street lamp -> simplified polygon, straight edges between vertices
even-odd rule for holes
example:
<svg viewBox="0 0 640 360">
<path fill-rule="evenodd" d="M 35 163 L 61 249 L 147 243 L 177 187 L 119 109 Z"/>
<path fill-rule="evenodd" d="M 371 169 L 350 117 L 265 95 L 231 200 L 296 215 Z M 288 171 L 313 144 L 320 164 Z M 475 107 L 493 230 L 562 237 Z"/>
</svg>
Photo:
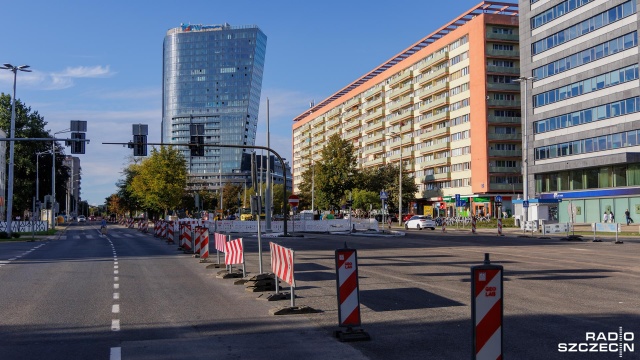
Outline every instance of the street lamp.
<svg viewBox="0 0 640 360">
<path fill-rule="evenodd" d="M 389 133 L 399 136 L 400 140 L 400 154 L 399 175 L 399 197 L 398 204 L 399 202 L 398 225 L 402 227 L 402 174 L 403 170 L 402 155 L 402 132 L 399 133 L 392 131 Z"/>
<path fill-rule="evenodd" d="M 70 132 L 70 129 L 66 129 L 54 133 L 53 136 L 54 140 L 52 142 L 52 151 L 51 149 L 52 155 L 52 229 L 55 229 L 55 225 L 57 217 L 56 218 L 55 209 L 56 202 L 55 185 L 56 172 L 55 165 L 56 160 L 55 155 L 56 151 L 55 150 L 55 134 Z"/>
<path fill-rule="evenodd" d="M 9 169 L 8 173 L 9 179 L 8 185 L 7 202 L 7 233 L 11 236 L 11 230 L 13 198 L 13 189 L 14 167 L 14 141 L 10 140 L 9 144 L 10 148 L 9 163 Z M 10 137 L 12 140 L 15 136 L 15 119 L 16 87 L 17 73 L 18 71 L 31 72 L 28 65 L 14 66 L 8 63 L 4 63 L 0 68 L 12 71 L 14 74 L 13 88 L 12 107 L 10 126 Z"/>
<path fill-rule="evenodd" d="M 37 152 L 36 155 L 37 160 L 36 171 L 36 200 L 39 201 L 40 201 L 39 194 L 39 156 L 42 155 L 48 154 L 51 152 L 49 151 L 46 151 L 42 152 Z M 39 219 L 40 219 L 39 215 L 38 218 Z"/>
<path fill-rule="evenodd" d="M 528 137 L 527 105 L 528 101 L 528 83 L 530 80 L 532 84 L 536 79 L 535 77 L 529 77 L 521 76 L 516 79 L 512 80 L 521 84 L 524 84 L 524 101 L 520 101 L 524 103 L 524 114 L 522 126 L 523 130 L 522 132 L 523 134 L 522 138 L 523 144 L 523 155 L 522 153 L 523 161 L 523 195 L 524 201 L 528 202 L 529 198 L 528 197 Z M 528 219 L 528 207 L 525 207 L 523 203 L 523 225 Z"/>
</svg>

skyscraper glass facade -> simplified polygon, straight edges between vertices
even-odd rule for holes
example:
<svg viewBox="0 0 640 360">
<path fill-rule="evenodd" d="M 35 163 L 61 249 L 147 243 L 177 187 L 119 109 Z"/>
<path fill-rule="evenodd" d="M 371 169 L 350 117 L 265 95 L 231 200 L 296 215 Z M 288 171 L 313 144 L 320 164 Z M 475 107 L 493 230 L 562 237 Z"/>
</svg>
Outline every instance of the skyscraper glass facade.
<svg viewBox="0 0 640 360">
<path fill-rule="evenodd" d="M 161 134 L 163 143 L 190 143 L 190 125 L 204 124 L 204 144 L 255 145 L 267 37 L 257 26 L 234 26 L 224 25 L 182 25 L 167 32 L 163 48 L 163 112 Z M 249 150 L 227 148 L 205 147 L 204 156 L 192 156 L 188 147 L 180 147 L 188 162 L 189 189 L 217 189 L 227 182 L 245 182 L 241 168 L 243 155 Z"/>
</svg>

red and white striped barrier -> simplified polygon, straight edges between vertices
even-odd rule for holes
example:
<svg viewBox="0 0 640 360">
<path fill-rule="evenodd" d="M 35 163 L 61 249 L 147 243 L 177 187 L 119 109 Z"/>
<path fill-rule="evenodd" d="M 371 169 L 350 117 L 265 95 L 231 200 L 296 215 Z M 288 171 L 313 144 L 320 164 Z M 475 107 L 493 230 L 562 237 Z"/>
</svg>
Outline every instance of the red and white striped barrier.
<svg viewBox="0 0 640 360">
<path fill-rule="evenodd" d="M 233 273 L 233 264 L 242 264 L 243 277 L 247 276 L 246 275 L 244 256 L 243 246 L 243 242 L 242 238 L 238 238 L 240 239 L 231 240 L 225 243 L 225 265 L 229 266 L 229 273 Z"/>
<path fill-rule="evenodd" d="M 189 252 L 192 250 L 191 243 L 192 239 L 191 238 L 191 227 L 189 224 L 185 224 L 181 223 L 180 226 L 180 237 L 179 241 L 181 247 L 184 251 Z"/>
<path fill-rule="evenodd" d="M 355 249 L 339 249 L 335 251 L 335 257 L 337 276 L 338 315 L 339 319 L 339 326 L 346 327 L 360 326 L 361 322 L 360 317 L 360 308 L 358 280 L 357 253 Z"/>
<path fill-rule="evenodd" d="M 199 230 L 200 227 L 196 226 L 195 230 L 194 231 L 194 239 L 193 250 L 194 254 L 195 254 L 199 255 L 201 248 L 201 233 Z"/>
<path fill-rule="evenodd" d="M 208 228 L 204 227 L 200 227 L 200 240 L 201 238 L 200 245 L 201 243 L 200 251 L 200 255 L 201 261 L 205 261 L 208 259 L 209 255 L 209 232 Z"/>
<path fill-rule="evenodd" d="M 503 301 L 502 297 L 503 281 L 503 267 L 498 265 L 491 265 L 489 259 L 489 254 L 485 254 L 485 260 L 483 265 L 475 266 L 471 267 L 472 279 L 472 299 L 473 341 L 473 359 L 480 360 L 490 359 L 493 360 L 503 358 L 503 335 L 502 331 L 503 315 Z"/>
<path fill-rule="evenodd" d="M 474 217 L 472 217 L 471 222 L 471 226 L 472 234 L 476 234 L 476 218 Z"/>
<path fill-rule="evenodd" d="M 443 233 L 446 232 L 446 221 L 444 218 L 442 221 L 442 231 Z"/>
<path fill-rule="evenodd" d="M 227 240 L 227 236 L 223 234 L 218 233 L 214 233 L 214 246 L 217 251 L 217 263 L 220 264 L 220 253 L 225 253 L 225 249 Z"/>
<path fill-rule="evenodd" d="M 147 233 L 148 231 L 148 220 L 144 220 L 143 222 L 142 220 L 141 230 L 143 233 Z"/>
<path fill-rule="evenodd" d="M 295 252 L 291 249 L 286 248 L 270 241 L 271 264 L 272 271 L 275 275 L 275 293 L 278 294 L 279 290 L 278 277 L 289 284 L 290 284 L 291 294 L 290 293 L 291 301 L 291 307 L 295 307 L 295 297 L 294 258 Z"/>
<path fill-rule="evenodd" d="M 166 238 L 167 228 L 167 224 L 165 221 L 161 221 L 160 224 L 160 233 L 159 237 L 162 238 Z"/>
<path fill-rule="evenodd" d="M 497 226 L 498 232 L 498 236 L 503 236 L 502 221 L 501 219 L 497 219 Z"/>
<path fill-rule="evenodd" d="M 169 221 L 167 224 L 166 229 L 167 227 L 166 235 L 167 243 L 169 244 L 173 244 L 174 242 L 174 231 L 175 225 L 173 221 Z"/>
</svg>

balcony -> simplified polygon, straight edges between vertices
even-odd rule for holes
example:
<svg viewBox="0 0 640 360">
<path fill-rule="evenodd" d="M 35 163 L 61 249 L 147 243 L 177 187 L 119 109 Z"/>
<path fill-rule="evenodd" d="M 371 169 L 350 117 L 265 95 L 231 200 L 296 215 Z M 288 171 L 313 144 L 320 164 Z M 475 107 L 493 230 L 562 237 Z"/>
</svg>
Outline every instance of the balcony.
<svg viewBox="0 0 640 360">
<path fill-rule="evenodd" d="M 340 129 L 339 128 L 335 128 L 335 129 L 328 130 L 326 133 L 326 137 L 328 138 L 333 135 L 338 133 L 338 134 L 340 133 Z"/>
<path fill-rule="evenodd" d="M 436 181 L 449 179 L 451 174 L 450 172 L 446 172 L 446 173 L 437 174 L 429 175 L 425 175 L 423 183 L 424 182 L 425 183 L 431 181 Z"/>
<path fill-rule="evenodd" d="M 430 146 L 424 146 L 419 150 L 422 154 L 436 151 L 446 149 L 449 147 L 450 143 L 449 141 L 445 141 L 440 143 L 434 144 Z"/>
<path fill-rule="evenodd" d="M 367 132 L 369 132 L 380 129 L 383 129 L 385 125 L 384 121 L 380 120 L 375 120 L 375 121 L 367 123 L 365 127 L 364 127 Z"/>
<path fill-rule="evenodd" d="M 383 110 L 384 109 L 380 108 L 378 110 L 364 114 L 363 117 L 363 121 L 366 122 L 370 122 L 375 119 L 380 117 L 381 119 L 383 115 Z"/>
<path fill-rule="evenodd" d="M 349 120 L 354 118 L 362 114 L 362 110 L 360 109 L 355 109 L 357 110 L 346 112 L 348 113 L 344 113 L 343 118 L 345 121 L 349 121 Z"/>
<path fill-rule="evenodd" d="M 358 131 L 354 131 L 350 133 L 344 133 L 343 135 L 343 139 L 345 140 L 349 140 L 356 139 L 354 138 L 360 137 L 361 133 Z"/>
<path fill-rule="evenodd" d="M 369 144 L 372 143 L 379 141 L 383 139 L 385 135 L 382 131 L 378 133 L 371 136 L 368 135 L 362 138 Z"/>
<path fill-rule="evenodd" d="M 424 124 L 429 124 L 443 120 L 449 117 L 449 111 L 445 111 L 435 115 L 434 115 L 430 117 L 423 120 Z"/>
<path fill-rule="evenodd" d="M 520 104 L 521 105 L 519 100 L 500 100 L 491 99 L 487 100 L 487 105 L 490 107 L 509 107 L 520 108 Z"/>
<path fill-rule="evenodd" d="M 360 126 L 361 124 L 361 120 L 358 118 L 357 118 L 343 125 L 343 128 L 348 131 Z"/>
<path fill-rule="evenodd" d="M 349 108 L 349 107 L 360 103 L 360 97 L 358 96 L 355 97 L 349 100 L 345 103 L 344 108 Z"/>
<path fill-rule="evenodd" d="M 492 191 L 511 192 L 513 193 L 518 192 L 522 192 L 523 188 L 522 184 L 514 184 L 494 183 L 489 183 L 489 190 Z"/>
<path fill-rule="evenodd" d="M 385 97 L 381 96 L 377 98 L 377 99 L 369 101 L 364 104 L 364 109 L 367 110 L 377 106 L 382 105 L 384 98 Z"/>
<path fill-rule="evenodd" d="M 430 189 L 431 190 L 426 190 L 422 191 L 422 196 L 423 198 L 442 197 L 442 190 Z"/>
<path fill-rule="evenodd" d="M 368 167 L 371 166 L 378 166 L 383 164 L 385 158 L 381 157 L 376 159 L 367 161 L 364 165 Z"/>
<path fill-rule="evenodd" d="M 424 113 L 439 106 L 441 106 L 447 104 L 449 99 L 448 97 L 442 97 L 442 98 L 434 100 L 425 105 L 423 105 L 421 109 L 421 113 Z"/>
<path fill-rule="evenodd" d="M 508 74 L 519 75 L 520 73 L 520 68 L 518 67 L 506 67 L 489 65 L 487 67 L 487 72 L 490 73 L 497 73 Z"/>
<path fill-rule="evenodd" d="M 516 91 L 516 92 L 520 90 L 520 85 L 517 83 L 501 83 L 487 82 L 487 90 L 492 91 Z"/>
<path fill-rule="evenodd" d="M 523 120 L 519 117 L 498 117 L 491 115 L 489 115 L 487 119 L 490 124 L 521 124 Z"/>
<path fill-rule="evenodd" d="M 438 84 L 437 84 L 428 88 L 424 88 L 422 89 L 417 93 L 421 100 L 422 100 L 430 95 L 445 89 L 449 86 L 449 82 L 443 82 Z"/>
<path fill-rule="evenodd" d="M 491 32 L 487 32 L 486 37 L 488 39 L 503 40 L 508 41 L 519 42 L 519 35 L 517 34 L 500 34 Z"/>
<path fill-rule="evenodd" d="M 449 134 L 450 132 L 450 128 L 448 127 L 445 127 L 441 128 L 424 133 L 420 136 L 420 140 L 424 140 L 440 136 L 444 134 Z"/>
<path fill-rule="evenodd" d="M 487 154 L 491 157 L 522 157 L 522 151 L 520 150 L 496 150 L 490 149 Z"/>
<path fill-rule="evenodd" d="M 405 94 L 409 92 L 414 90 L 414 84 L 409 84 L 402 86 L 394 89 L 386 95 L 390 98 L 393 99 L 403 94 Z"/>
<path fill-rule="evenodd" d="M 514 140 L 520 141 L 522 140 L 521 135 L 522 134 L 504 134 L 492 133 L 488 133 L 488 140 L 491 141 L 502 140 L 506 141 L 511 140 L 516 141 Z"/>
<path fill-rule="evenodd" d="M 447 65 L 445 67 L 429 73 L 425 73 L 420 81 L 420 85 L 422 85 L 427 82 L 440 77 L 449 73 L 449 69 Z"/>
<path fill-rule="evenodd" d="M 395 125 L 399 122 L 403 121 L 407 121 L 413 118 L 414 114 L 414 110 L 405 110 L 400 114 L 393 117 L 389 119 L 388 124 L 391 125 Z"/>
<path fill-rule="evenodd" d="M 518 58 L 519 56 L 519 51 L 517 50 L 495 50 L 488 47 L 486 53 L 487 57 L 509 57 Z"/>
<path fill-rule="evenodd" d="M 490 166 L 489 168 L 489 172 L 492 173 L 521 173 L 521 168 L 519 167 L 500 167 Z"/>
<path fill-rule="evenodd" d="M 420 64 L 420 68 L 417 70 L 421 72 L 427 69 L 433 65 L 443 60 L 444 59 L 448 59 L 450 53 L 446 52 L 442 52 L 444 53 L 435 54 L 433 58 L 427 61 L 422 64 Z"/>
<path fill-rule="evenodd" d="M 401 108 L 408 105 L 412 103 L 413 99 L 412 97 L 408 96 L 407 96 L 399 101 L 396 101 L 388 103 L 387 104 L 387 108 L 390 112 L 391 111 Z"/>
<path fill-rule="evenodd" d="M 395 77 L 396 78 L 392 79 L 389 85 L 390 86 L 400 83 L 412 77 L 412 71 L 410 70 L 404 70 L 403 74 L 400 75 Z"/>
<path fill-rule="evenodd" d="M 427 168 L 442 165 L 450 164 L 450 158 L 448 157 L 443 157 L 441 158 L 424 161 L 418 165 L 422 168 Z"/>
</svg>

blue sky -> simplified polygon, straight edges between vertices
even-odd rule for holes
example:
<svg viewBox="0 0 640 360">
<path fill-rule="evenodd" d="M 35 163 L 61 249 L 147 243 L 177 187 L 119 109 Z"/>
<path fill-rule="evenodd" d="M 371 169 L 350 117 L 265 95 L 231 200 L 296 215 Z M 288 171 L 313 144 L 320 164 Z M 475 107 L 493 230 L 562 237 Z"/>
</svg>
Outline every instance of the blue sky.
<svg viewBox="0 0 640 360">
<path fill-rule="evenodd" d="M 0 63 L 29 64 L 34 72 L 18 74 L 17 97 L 43 116 L 48 123 L 47 129 L 55 132 L 69 128 L 69 120 L 86 120 L 88 125 L 86 154 L 80 155 L 82 170 L 81 198 L 94 205 L 103 204 L 105 198 L 116 190 L 115 184 L 133 151 L 116 145 L 102 145 L 103 142 L 126 142 L 131 140 L 131 124 L 149 124 L 149 141 L 160 141 L 162 65 L 162 44 L 166 31 L 183 23 L 206 24 L 257 25 L 268 36 L 257 145 L 266 145 L 266 97 L 270 99 L 271 146 L 283 157 L 291 159 L 291 120 L 307 108 L 311 100 L 319 102 L 480 2 L 476 0 L 459 0 L 446 2 L 429 0 L 363 1 L 228 1 L 206 0 L 178 1 L 115 0 L 102 2 L 84 1 L 4 1 L 0 13 L 0 26 L 4 35 L 0 44 Z M 0 70 L 0 92 L 12 93 L 12 73 Z"/>
</svg>

